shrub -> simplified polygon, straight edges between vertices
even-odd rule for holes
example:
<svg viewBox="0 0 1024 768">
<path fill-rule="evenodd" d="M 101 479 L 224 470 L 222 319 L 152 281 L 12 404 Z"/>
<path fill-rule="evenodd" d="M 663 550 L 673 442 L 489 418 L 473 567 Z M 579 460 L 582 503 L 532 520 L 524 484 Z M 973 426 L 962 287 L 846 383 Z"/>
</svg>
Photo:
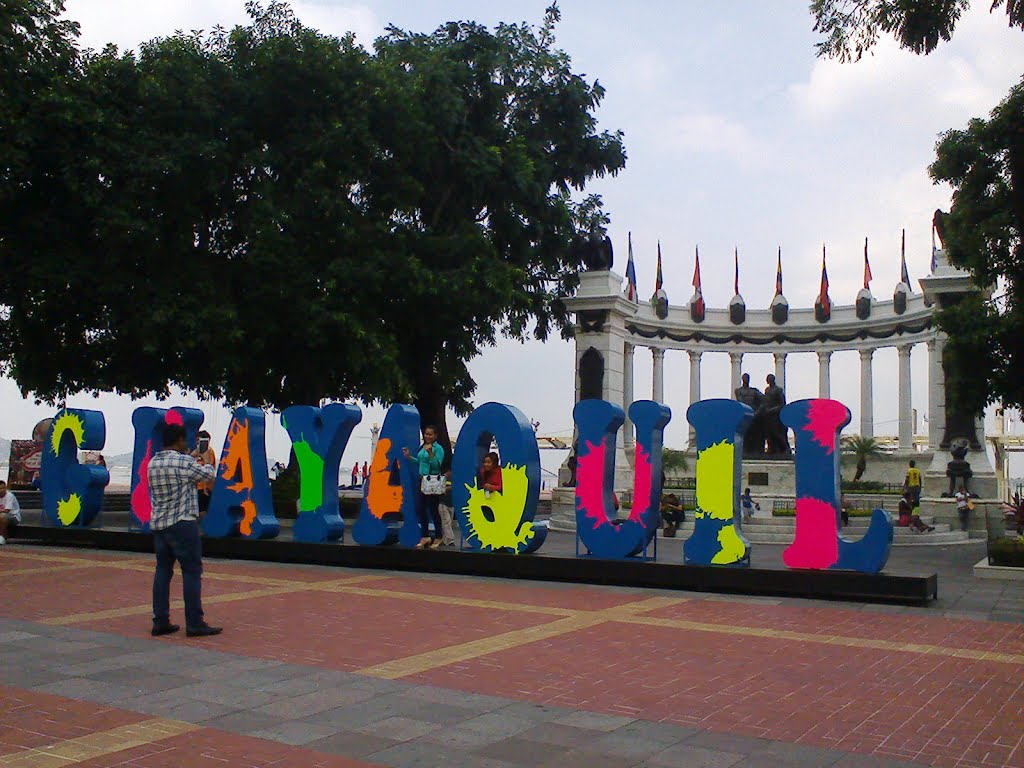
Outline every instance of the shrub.
<svg viewBox="0 0 1024 768">
<path fill-rule="evenodd" d="M 848 513 L 850 517 L 867 518 L 871 517 L 873 510 L 871 509 L 851 509 Z M 795 517 L 796 510 L 793 508 L 786 508 L 773 510 L 773 517 Z"/>
<path fill-rule="evenodd" d="M 990 565 L 1016 567 L 1024 567 L 1024 537 L 1001 537 L 988 540 L 988 559 Z"/>
<path fill-rule="evenodd" d="M 841 489 L 845 491 L 864 491 L 881 492 L 886 490 L 886 484 L 880 481 L 848 480 L 843 479 L 841 482 Z"/>
</svg>

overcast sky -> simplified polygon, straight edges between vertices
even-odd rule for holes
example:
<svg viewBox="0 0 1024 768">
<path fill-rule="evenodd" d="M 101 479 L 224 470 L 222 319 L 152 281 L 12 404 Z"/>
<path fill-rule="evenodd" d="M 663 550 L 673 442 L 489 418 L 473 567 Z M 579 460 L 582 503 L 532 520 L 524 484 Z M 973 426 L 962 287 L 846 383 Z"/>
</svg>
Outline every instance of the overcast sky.
<svg viewBox="0 0 1024 768">
<path fill-rule="evenodd" d="M 603 128 L 624 130 L 628 161 L 623 174 L 593 184 L 610 214 L 617 272 L 625 271 L 627 232 L 632 232 L 641 298 L 653 292 L 656 242 L 661 240 L 666 288 L 672 303 L 683 304 L 690 298 L 694 245 L 700 245 L 704 295 L 709 306 L 724 306 L 732 296 L 733 247 L 739 247 L 741 292 L 750 308 L 765 308 L 773 295 L 776 250 L 782 248 L 785 293 L 792 307 L 810 306 L 818 292 L 822 242 L 828 245 L 831 294 L 835 304 L 851 304 L 861 282 L 863 240 L 869 237 L 875 297 L 889 299 L 899 275 L 900 231 L 906 229 L 908 266 L 913 284 L 928 271 L 932 211 L 949 206 L 949 189 L 932 185 L 926 173 L 938 135 L 989 113 L 1024 72 L 1024 32 L 1008 29 L 1002 11 L 989 16 L 987 2 L 976 0 L 951 41 L 926 58 L 902 52 L 885 39 L 867 59 L 853 65 L 815 59 L 812 21 L 806 0 L 669 1 L 624 3 L 607 0 L 563 0 L 557 41 L 572 57 L 574 68 L 608 89 L 599 116 Z M 504 343 L 487 351 L 471 365 L 478 384 L 476 404 L 494 400 L 515 404 L 541 423 L 542 434 L 571 434 L 574 372 L 571 343 L 555 340 L 544 345 Z M 549 1 L 374 0 L 358 3 L 312 0 L 292 4 L 303 23 L 339 35 L 351 30 L 366 47 L 388 24 L 428 32 L 447 20 L 539 22 Z M 99 48 L 110 41 L 125 49 L 178 29 L 207 29 L 245 23 L 244 0 L 66 0 L 67 16 L 80 22 L 83 46 Z M 668 446 L 684 447 L 689 365 L 684 352 L 666 355 L 666 400 L 676 414 L 665 435 Z M 896 351 L 877 353 L 875 370 L 875 434 L 896 434 Z M 130 400 L 74 397 L 69 405 L 99 408 L 107 414 L 108 454 L 131 451 Z M 53 410 L 22 399 L 14 382 L 0 382 L 0 401 L 5 404 L 4 437 L 28 437 L 32 424 Z M 859 424 L 858 361 L 853 352 L 833 356 L 833 396 L 847 403 Z M 813 354 L 789 355 L 788 399 L 817 395 L 816 361 Z M 729 366 L 726 354 L 704 355 L 703 396 L 728 396 Z M 368 459 L 369 425 L 382 420 L 383 410 L 370 408 L 354 435 L 344 462 Z M 927 413 L 926 349 L 920 345 L 912 356 L 914 408 Z M 638 349 L 635 388 L 638 399 L 651 393 L 651 356 Z M 270 459 L 287 458 L 288 438 L 275 419 L 268 430 Z M 218 444 L 229 420 L 224 409 L 201 403 Z M 744 366 L 759 383 L 772 366 L 771 355 L 746 356 Z M 195 398 L 185 395 L 170 404 L 197 405 Z"/>
</svg>

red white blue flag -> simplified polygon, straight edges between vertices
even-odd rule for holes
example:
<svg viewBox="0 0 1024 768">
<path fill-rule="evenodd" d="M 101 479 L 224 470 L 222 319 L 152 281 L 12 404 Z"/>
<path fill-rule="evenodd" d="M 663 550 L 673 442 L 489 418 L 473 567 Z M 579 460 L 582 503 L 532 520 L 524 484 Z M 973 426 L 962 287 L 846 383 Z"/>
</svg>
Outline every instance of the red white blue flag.
<svg viewBox="0 0 1024 768">
<path fill-rule="evenodd" d="M 627 285 L 626 294 L 627 298 L 631 301 L 637 301 L 637 285 L 631 238 L 631 231 L 628 235 L 628 256 L 626 272 Z"/>
<path fill-rule="evenodd" d="M 868 255 L 868 237 L 865 238 L 864 253 L 864 273 L 863 286 L 865 289 L 869 289 L 869 284 L 872 278 L 872 275 Z"/>
</svg>

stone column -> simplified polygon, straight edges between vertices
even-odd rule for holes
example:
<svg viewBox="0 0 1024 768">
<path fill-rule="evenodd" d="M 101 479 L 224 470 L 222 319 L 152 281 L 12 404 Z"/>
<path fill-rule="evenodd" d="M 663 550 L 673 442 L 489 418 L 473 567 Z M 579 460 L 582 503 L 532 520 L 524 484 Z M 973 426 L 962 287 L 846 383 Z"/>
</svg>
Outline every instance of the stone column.
<svg viewBox="0 0 1024 768">
<path fill-rule="evenodd" d="M 634 398 L 634 345 L 627 342 L 624 346 L 623 395 L 623 407 L 625 414 L 625 421 L 623 427 L 623 437 L 625 448 L 630 449 L 635 443 L 633 426 L 629 416 L 629 408 Z"/>
<path fill-rule="evenodd" d="M 700 367 L 702 352 L 697 350 L 689 350 L 688 352 L 690 363 L 690 399 L 689 401 L 691 405 L 697 402 L 701 399 L 701 386 Z M 689 445 L 691 450 L 696 450 L 696 438 L 695 431 L 691 425 L 689 432 Z"/>
<path fill-rule="evenodd" d="M 784 389 L 786 388 L 786 363 L 787 353 L 781 352 L 774 353 L 775 369 L 775 374 L 776 384 L 780 387 Z"/>
<path fill-rule="evenodd" d="M 928 436 L 929 450 L 938 451 L 942 438 L 945 426 L 945 393 L 944 374 L 942 366 L 944 339 L 937 333 L 927 344 L 929 363 Z"/>
<path fill-rule="evenodd" d="M 664 403 L 664 360 L 665 350 L 658 348 L 652 348 L 653 364 L 653 386 L 652 399 L 659 403 Z"/>
<path fill-rule="evenodd" d="M 737 352 L 729 352 L 731 367 L 731 386 L 729 394 L 730 398 L 734 397 L 735 390 L 739 388 L 741 384 L 742 367 L 743 353 Z"/>
<path fill-rule="evenodd" d="M 872 367 L 873 349 L 859 349 L 861 364 L 860 430 L 861 437 L 873 437 L 873 406 Z"/>
<path fill-rule="evenodd" d="M 820 350 L 817 352 L 819 371 L 818 369 L 819 398 L 830 398 L 830 360 L 833 352 L 826 350 Z"/>
<path fill-rule="evenodd" d="M 899 365 L 898 398 L 898 438 L 900 451 L 913 451 L 912 399 L 911 392 L 911 358 L 912 344 L 905 344 L 898 347 Z"/>
</svg>

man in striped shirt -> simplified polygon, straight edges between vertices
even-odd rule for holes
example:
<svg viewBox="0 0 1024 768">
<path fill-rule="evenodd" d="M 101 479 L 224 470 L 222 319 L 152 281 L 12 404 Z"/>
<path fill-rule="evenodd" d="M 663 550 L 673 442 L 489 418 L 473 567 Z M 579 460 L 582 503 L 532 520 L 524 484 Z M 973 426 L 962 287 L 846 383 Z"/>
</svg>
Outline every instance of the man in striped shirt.
<svg viewBox="0 0 1024 768">
<path fill-rule="evenodd" d="M 205 463 L 195 450 L 189 454 L 184 427 L 179 424 L 167 424 L 163 432 L 164 448 L 151 459 L 147 470 L 152 507 L 151 525 L 156 556 L 156 567 L 153 585 L 153 637 L 177 632 L 180 627 L 170 622 L 169 593 L 175 559 L 181 565 L 187 637 L 217 635 L 223 630 L 205 623 L 201 602 L 201 582 L 202 568 L 197 483 L 201 481 L 212 481 L 216 475 L 215 467 Z"/>
</svg>

